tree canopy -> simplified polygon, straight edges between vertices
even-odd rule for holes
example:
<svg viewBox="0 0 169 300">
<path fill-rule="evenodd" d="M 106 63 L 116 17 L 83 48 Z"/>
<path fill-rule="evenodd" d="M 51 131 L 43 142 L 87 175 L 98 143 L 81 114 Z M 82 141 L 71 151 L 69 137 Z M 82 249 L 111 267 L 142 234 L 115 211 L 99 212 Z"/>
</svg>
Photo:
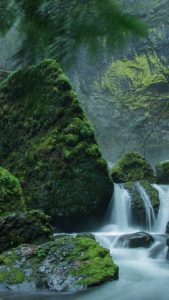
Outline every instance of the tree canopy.
<svg viewBox="0 0 169 300">
<path fill-rule="evenodd" d="M 33 63 L 45 57 L 54 58 L 62 64 L 69 64 L 76 59 L 76 50 L 81 46 L 85 45 L 90 52 L 96 54 L 104 48 L 111 50 L 120 44 L 128 35 L 133 34 L 144 36 L 147 31 L 146 25 L 136 17 L 123 11 L 121 7 L 111 0 L 54 0 L 4 0 L 0 5 L 0 29 L 3 34 L 17 21 L 17 29 L 21 37 L 22 42 L 19 51 L 15 54 L 15 59 L 17 58 L 19 63 L 23 63 L 23 58 L 25 63 Z"/>
</svg>

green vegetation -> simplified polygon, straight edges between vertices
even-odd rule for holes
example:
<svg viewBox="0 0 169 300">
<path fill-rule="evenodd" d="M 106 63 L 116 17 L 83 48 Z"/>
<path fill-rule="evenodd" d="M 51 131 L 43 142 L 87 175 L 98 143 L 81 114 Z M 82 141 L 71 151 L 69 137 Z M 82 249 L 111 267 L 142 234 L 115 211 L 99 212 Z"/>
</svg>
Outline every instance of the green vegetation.
<svg viewBox="0 0 169 300">
<path fill-rule="evenodd" d="M 156 167 L 157 181 L 160 184 L 169 184 L 169 161 L 164 161 L 166 162 L 163 162 L 156 164 L 155 169 Z"/>
<path fill-rule="evenodd" d="M 130 194 L 132 199 L 131 204 L 132 213 L 133 217 L 133 222 L 137 224 L 144 225 L 145 227 L 146 223 L 146 214 L 144 204 L 138 189 L 137 184 L 136 182 L 126 182 L 125 184 L 124 182 L 124 187 L 128 190 Z M 150 200 L 156 216 L 158 215 L 160 205 L 159 194 L 157 190 L 147 181 L 145 180 L 138 181 L 145 190 L 148 195 Z"/>
<path fill-rule="evenodd" d="M 131 181 L 136 182 L 134 181 L 147 180 L 151 182 L 154 182 L 155 178 L 155 175 L 153 170 L 151 166 L 139 153 L 134 152 L 130 152 L 126 154 L 115 164 L 115 165 L 112 170 L 111 175 L 114 181 L 114 182 L 121 183 Z"/>
<path fill-rule="evenodd" d="M 5 215 L 5 214 L 10 212 L 12 213 L 18 211 L 25 211 L 25 209 L 26 209 L 21 186 L 19 180 L 9 172 L 7 170 L 0 167 L 0 216 Z"/>
<path fill-rule="evenodd" d="M 17 29 L 22 39 L 22 45 L 19 51 L 15 57 L 19 58 L 19 62 L 23 65 L 23 60 L 27 63 L 34 63 L 46 57 L 53 58 L 60 62 L 69 66 L 71 62 L 75 60 L 78 48 L 83 45 L 87 47 L 91 54 L 95 54 L 107 48 L 111 51 L 118 45 L 119 46 L 124 39 L 132 33 L 136 35 L 145 36 L 147 32 L 146 25 L 133 15 L 130 15 L 123 10 L 116 1 L 112 2 L 111 0 L 104 1 L 100 0 L 89 1 L 75 0 L 60 0 L 56 1 L 48 0 L 40 0 L 36 1 L 32 0 L 5 0 L 5 5 L 0 5 L 0 25 L 3 24 L 2 29 L 3 33 L 17 20 Z M 9 15 L 14 15 L 16 20 L 11 19 Z"/>
<path fill-rule="evenodd" d="M 29 284 L 29 282 L 36 282 L 41 279 L 42 285 L 44 287 L 48 286 L 54 290 L 60 286 L 61 291 L 64 287 L 64 282 L 67 278 L 71 279 L 68 285 L 75 287 L 79 286 L 80 288 L 98 285 L 109 280 L 118 279 L 118 268 L 114 263 L 108 250 L 105 249 L 92 239 L 85 237 L 71 238 L 73 237 L 63 237 L 55 239 L 55 240 L 38 246 L 34 245 L 34 246 L 27 245 L 21 246 L 8 252 L 4 252 L 0 257 L 0 283 L 8 283 L 11 288 L 13 284 L 17 283 L 18 284 L 23 282 Z M 52 280 L 53 277 L 57 278 L 57 276 L 64 279 L 62 283 L 57 283 L 56 288 L 55 286 L 56 282 Z M 46 263 L 50 260 L 50 264 Z M 25 271 L 29 268 L 29 272 Z"/>
<path fill-rule="evenodd" d="M 1 108 L 0 115 L 1 121 L 0 142 L 1 146 L 0 151 L 0 163 L 5 167 L 13 172 L 21 181 L 26 201 L 28 208 L 42 209 L 48 214 L 52 216 L 55 221 L 65 223 L 65 216 L 68 224 L 68 219 L 82 221 L 92 214 L 97 215 L 102 215 L 111 197 L 113 187 L 112 182 L 108 174 L 107 165 L 101 154 L 95 139 L 94 131 L 79 104 L 77 96 L 71 89 L 69 82 L 63 75 L 62 71 L 55 61 L 50 60 L 46 60 L 36 66 L 29 67 L 20 70 L 12 74 L 4 81 L 0 84 L 0 100 Z"/>
<path fill-rule="evenodd" d="M 108 250 L 102 247 L 90 238 L 80 238 L 80 237 L 76 239 L 75 244 L 75 249 L 73 253 L 71 254 L 70 258 L 74 260 L 78 257 L 80 261 L 80 268 L 76 270 L 71 271 L 71 274 L 82 277 L 84 277 L 78 281 L 79 286 L 80 285 L 84 285 L 88 287 L 101 284 L 102 283 L 108 280 L 117 279 L 118 279 L 118 267 L 113 263 L 112 259 Z"/>
<path fill-rule="evenodd" d="M 40 211 L 33 210 L 26 212 L 9 214 L 5 217 L 0 218 L 0 253 L 1 253 L 9 249 L 25 243 L 39 244 L 49 240 L 53 238 L 53 232 L 49 222 L 50 218 Z"/>
</svg>

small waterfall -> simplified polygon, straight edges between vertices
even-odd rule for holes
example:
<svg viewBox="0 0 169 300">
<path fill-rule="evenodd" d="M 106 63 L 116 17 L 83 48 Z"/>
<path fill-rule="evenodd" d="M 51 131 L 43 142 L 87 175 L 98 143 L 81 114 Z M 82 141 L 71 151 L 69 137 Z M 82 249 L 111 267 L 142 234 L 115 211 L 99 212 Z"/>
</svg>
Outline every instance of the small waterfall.
<svg viewBox="0 0 169 300">
<path fill-rule="evenodd" d="M 145 209 L 146 217 L 147 227 L 149 231 L 151 231 L 154 223 L 155 223 L 155 214 L 149 197 L 145 190 L 140 184 L 141 183 L 137 182 L 137 187 L 143 201 Z"/>
<path fill-rule="evenodd" d="M 166 226 L 169 221 L 169 185 L 160 185 L 154 184 L 153 187 L 157 189 L 159 193 L 160 201 L 160 206 L 158 215 L 156 221 L 154 225 L 154 230 L 157 232 L 161 233 L 165 233 L 166 229 Z"/>
<path fill-rule="evenodd" d="M 125 231 L 129 229 L 130 222 L 131 218 L 131 200 L 130 196 L 128 192 L 123 186 L 122 184 L 114 184 L 114 189 L 113 206 L 113 210 L 111 214 L 111 222 L 116 224 L 119 231 Z"/>
</svg>

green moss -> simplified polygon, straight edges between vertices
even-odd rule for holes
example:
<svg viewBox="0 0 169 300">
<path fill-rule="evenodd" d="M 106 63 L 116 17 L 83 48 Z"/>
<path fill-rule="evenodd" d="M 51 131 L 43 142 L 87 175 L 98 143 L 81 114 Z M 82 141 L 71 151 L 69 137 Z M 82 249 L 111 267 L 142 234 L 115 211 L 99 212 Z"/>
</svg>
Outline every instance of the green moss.
<svg viewBox="0 0 169 300">
<path fill-rule="evenodd" d="M 141 197 L 140 193 L 138 189 L 137 182 L 126 182 L 125 184 L 124 182 L 124 187 L 127 189 L 130 194 L 132 199 L 131 204 L 132 214 L 133 218 L 133 222 L 138 225 L 143 225 L 145 228 L 147 224 L 146 215 L 143 199 Z M 155 214 L 157 217 L 159 210 L 160 204 L 159 195 L 158 191 L 147 181 L 143 180 L 141 180 L 140 182 L 139 180 L 140 185 L 144 188 L 151 202 Z"/>
<path fill-rule="evenodd" d="M 10 212 L 20 211 L 24 211 L 26 209 L 25 206 L 22 189 L 18 179 L 14 176 L 8 171 L 7 170 L 0 167 L 0 216 L 4 215 Z"/>
<path fill-rule="evenodd" d="M 126 154 L 113 166 L 112 170 L 111 175 L 114 181 L 114 182 L 121 183 L 131 181 L 135 182 L 136 181 L 143 180 L 147 180 L 151 182 L 155 182 L 155 177 L 154 172 L 151 166 L 139 153 L 134 152 L 130 152 Z"/>
<path fill-rule="evenodd" d="M 160 184 L 169 184 L 169 161 L 164 161 L 166 162 L 163 162 L 156 164 L 155 168 L 156 170 L 157 178 L 157 182 Z"/>
<path fill-rule="evenodd" d="M 1 230 L 0 241 L 0 253 L 24 243 L 40 244 L 53 238 L 53 231 L 51 226 L 49 222 L 50 218 L 40 211 L 33 210 L 26 213 L 22 213 L 8 214 L 6 217 L 0 218 L 0 226 Z"/>
<path fill-rule="evenodd" d="M 103 248 L 97 243 L 91 239 L 87 238 L 77 238 L 75 242 L 75 249 L 71 255 L 68 259 L 76 260 L 78 256 L 81 263 L 80 262 L 80 267 L 76 270 L 70 271 L 70 274 L 77 276 L 84 277 L 78 281 L 79 285 L 91 286 L 98 285 L 107 280 L 118 279 L 118 267 L 113 263 L 112 259 L 108 250 Z"/>
<path fill-rule="evenodd" d="M 3 82 L 0 86 L 0 102 L 1 106 L 0 117 L 1 121 L 0 142 L 0 162 L 4 167 L 9 168 L 21 181 L 28 208 L 42 209 L 56 220 L 65 224 L 65 216 L 70 217 L 72 221 L 75 217 L 85 221 L 87 216 L 101 214 L 106 208 L 111 196 L 113 187 L 112 182 L 109 176 L 106 162 L 102 157 L 95 138 L 94 131 L 90 123 L 87 119 L 79 103 L 77 96 L 71 89 L 70 84 L 55 61 L 47 60 L 36 66 L 27 67 L 14 73 Z"/>
</svg>

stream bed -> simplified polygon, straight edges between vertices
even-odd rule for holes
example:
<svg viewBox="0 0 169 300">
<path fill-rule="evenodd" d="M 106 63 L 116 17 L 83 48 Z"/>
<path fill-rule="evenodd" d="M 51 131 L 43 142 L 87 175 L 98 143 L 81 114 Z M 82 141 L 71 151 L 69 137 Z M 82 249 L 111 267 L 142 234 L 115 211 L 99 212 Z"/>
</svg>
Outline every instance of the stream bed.
<svg viewBox="0 0 169 300">
<path fill-rule="evenodd" d="M 147 216 L 149 216 L 147 232 L 151 234 L 154 239 L 154 243 L 149 248 L 129 248 L 126 243 L 119 243 L 121 237 L 127 234 L 132 234 L 141 230 L 141 228 L 130 227 L 129 223 L 131 215 L 130 213 L 129 206 L 130 199 L 128 194 L 123 187 L 116 185 L 115 190 L 115 195 L 114 204 L 109 207 L 110 222 L 95 233 L 95 238 L 100 244 L 109 249 L 114 261 L 118 265 L 120 270 L 119 275 L 119 280 L 115 281 L 109 282 L 99 287 L 89 289 L 83 292 L 72 294 L 51 294 L 47 293 L 35 294 L 21 294 L 15 294 L 9 291 L 5 294 L 0 294 L 0 300 L 53 300 L 137 300 L 169 300 L 169 261 L 166 260 L 167 251 L 165 229 L 167 220 L 169 222 L 169 186 L 156 186 L 160 193 L 160 211 L 154 226 L 151 223 L 151 213 L 147 213 Z M 151 208 L 145 203 L 149 200 L 145 194 L 141 189 L 141 193 L 143 194 L 145 206 L 147 210 Z M 150 232 L 149 228 L 152 228 L 152 232 Z"/>
</svg>

